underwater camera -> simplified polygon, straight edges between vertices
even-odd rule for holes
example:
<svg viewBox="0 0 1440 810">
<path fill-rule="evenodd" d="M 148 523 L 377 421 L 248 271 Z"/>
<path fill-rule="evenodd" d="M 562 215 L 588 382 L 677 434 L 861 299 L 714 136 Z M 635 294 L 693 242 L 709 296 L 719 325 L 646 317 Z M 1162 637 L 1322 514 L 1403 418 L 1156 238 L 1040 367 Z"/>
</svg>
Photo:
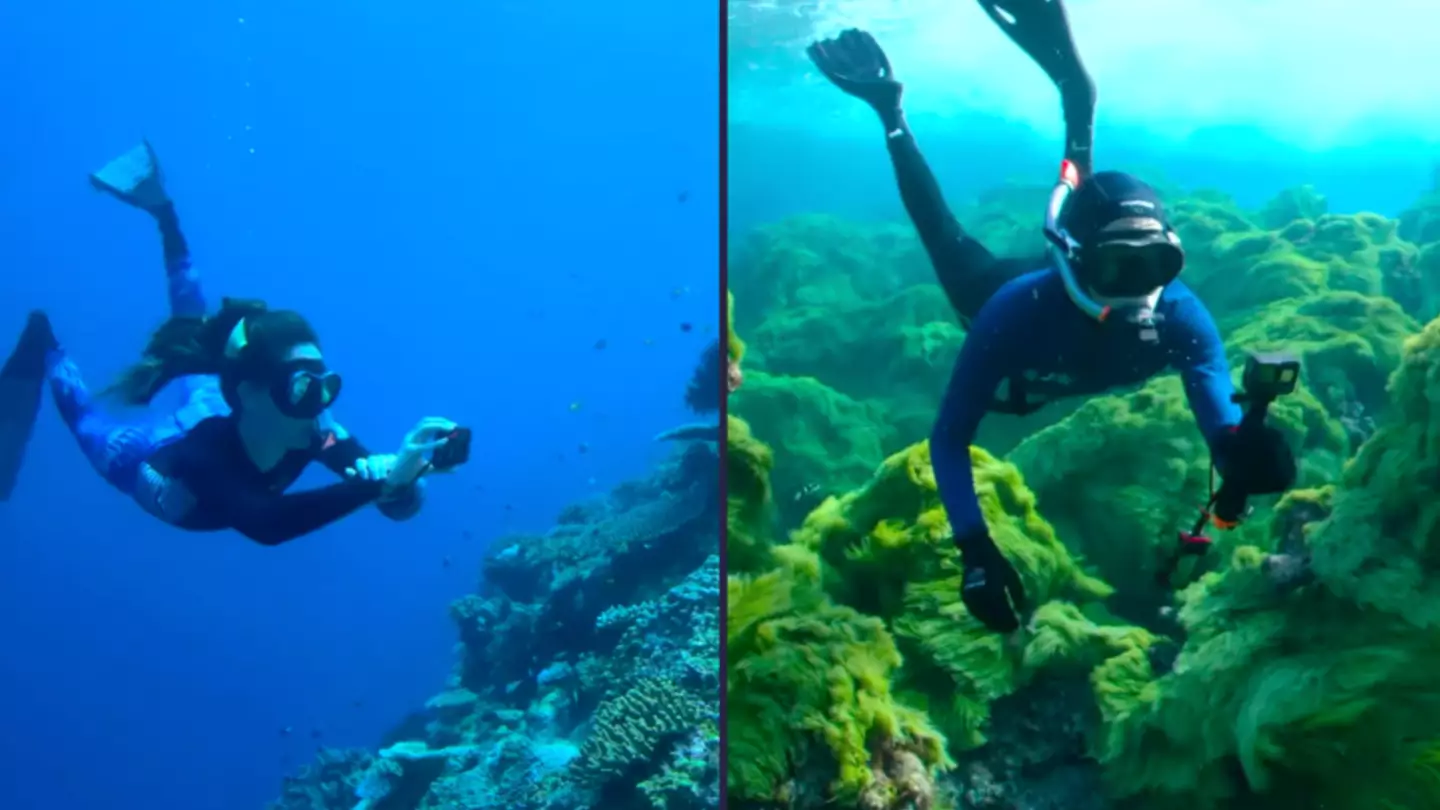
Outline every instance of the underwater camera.
<svg viewBox="0 0 1440 810">
<path fill-rule="evenodd" d="M 1248 355 L 1242 377 L 1243 399 L 1258 402 L 1270 402 L 1294 392 L 1298 384 L 1300 375 L 1300 361 L 1297 354 L 1282 352 L 1252 352 Z"/>
</svg>

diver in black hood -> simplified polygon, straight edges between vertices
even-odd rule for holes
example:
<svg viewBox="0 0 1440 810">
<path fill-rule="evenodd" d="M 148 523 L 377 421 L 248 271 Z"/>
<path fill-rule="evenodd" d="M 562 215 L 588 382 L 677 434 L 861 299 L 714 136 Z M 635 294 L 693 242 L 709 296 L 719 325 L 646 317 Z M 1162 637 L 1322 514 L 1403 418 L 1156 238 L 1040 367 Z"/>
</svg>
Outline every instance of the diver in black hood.
<svg viewBox="0 0 1440 810">
<path fill-rule="evenodd" d="M 1222 340 L 1206 307 L 1177 278 L 1184 265 L 1184 251 L 1156 192 L 1137 178 L 1118 172 L 1091 171 L 1095 89 L 1074 45 L 1060 0 L 979 0 L 986 13 L 1046 72 L 1059 91 L 1067 130 L 1064 159 L 1044 217 L 1049 256 L 1022 259 L 998 258 L 965 232 L 951 212 L 908 127 L 901 106 L 902 89 L 883 50 L 869 33 L 852 29 L 809 46 L 807 53 L 819 70 L 840 89 L 870 104 L 881 118 L 903 201 L 946 293 L 968 333 L 931 438 L 931 456 L 938 486 L 965 566 L 961 596 L 973 616 L 997 632 L 1016 630 L 1027 605 L 1020 578 L 990 537 L 975 495 L 969 447 L 986 412 L 1029 413 L 1058 398 L 1097 394 L 1144 381 L 1167 370 L 1179 371 L 1198 425 L 1233 497 L 1278 493 L 1295 485 L 1296 462 L 1282 435 L 1259 419 L 1243 419 Z M 1216 525 L 1234 524 L 1216 514 Z"/>
</svg>

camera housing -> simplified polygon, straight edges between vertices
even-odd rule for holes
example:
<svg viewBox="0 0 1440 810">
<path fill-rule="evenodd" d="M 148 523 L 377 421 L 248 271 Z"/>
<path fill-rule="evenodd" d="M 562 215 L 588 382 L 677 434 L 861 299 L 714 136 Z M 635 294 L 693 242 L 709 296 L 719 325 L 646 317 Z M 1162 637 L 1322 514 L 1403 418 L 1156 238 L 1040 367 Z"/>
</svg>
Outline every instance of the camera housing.
<svg viewBox="0 0 1440 810">
<path fill-rule="evenodd" d="M 1278 351 L 1274 352 L 1252 352 L 1248 354 L 1242 378 L 1242 385 L 1246 398 L 1253 401 L 1271 401 L 1294 392 L 1299 382 L 1301 366 L 1299 357 L 1291 352 Z"/>
</svg>

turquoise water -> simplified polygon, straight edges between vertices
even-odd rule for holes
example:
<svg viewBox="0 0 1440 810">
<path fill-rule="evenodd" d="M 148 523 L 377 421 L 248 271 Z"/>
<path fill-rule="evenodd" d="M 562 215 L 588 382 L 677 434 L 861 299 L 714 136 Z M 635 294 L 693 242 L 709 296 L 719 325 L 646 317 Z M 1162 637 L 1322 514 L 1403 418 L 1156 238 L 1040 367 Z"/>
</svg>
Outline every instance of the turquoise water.
<svg viewBox="0 0 1440 810">
<path fill-rule="evenodd" d="M 1170 180 L 1184 187 L 1221 187 L 1246 205 L 1257 205 L 1282 188 L 1311 182 L 1329 197 L 1332 211 L 1371 210 L 1393 216 L 1430 186 L 1433 163 L 1440 154 L 1440 93 L 1424 77 L 1439 63 L 1430 34 L 1440 13 L 1419 2 L 1400 0 L 1363 4 L 1285 0 L 1145 3 L 1138 0 L 1074 0 L 1066 5 L 1079 49 L 1097 86 L 1096 165 Z M 730 2 L 730 203 L 732 231 L 799 211 L 822 210 L 869 218 L 902 217 L 875 115 L 862 103 L 839 92 L 812 68 L 802 52 L 806 43 L 853 26 L 873 32 L 906 89 L 905 106 L 919 142 L 953 202 L 1005 180 L 1047 184 L 1058 160 L 1062 131 L 1057 94 L 1042 72 L 969 0 L 790 2 Z"/>
</svg>

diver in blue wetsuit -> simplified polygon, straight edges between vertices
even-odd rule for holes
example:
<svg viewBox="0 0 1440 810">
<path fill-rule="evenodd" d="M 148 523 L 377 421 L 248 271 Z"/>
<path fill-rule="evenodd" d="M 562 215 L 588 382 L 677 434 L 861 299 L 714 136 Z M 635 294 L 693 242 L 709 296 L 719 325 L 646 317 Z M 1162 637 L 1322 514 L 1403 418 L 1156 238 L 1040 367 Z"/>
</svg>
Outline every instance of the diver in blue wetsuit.
<svg viewBox="0 0 1440 810">
<path fill-rule="evenodd" d="M 141 361 L 124 373 L 109 392 L 129 406 L 148 406 L 163 389 L 179 398 L 179 407 L 128 419 L 105 413 L 55 336 L 45 313 L 33 312 L 16 349 L 0 372 L 0 423 L 11 429 L 25 420 L 4 421 L 3 413 L 31 413 L 41 384 L 48 384 L 60 414 L 92 466 L 103 478 L 167 524 L 193 531 L 232 529 L 261 544 L 274 545 L 305 535 L 374 502 L 385 516 L 401 521 L 417 513 L 422 503 L 422 477 L 433 470 L 432 460 L 454 437 L 458 426 L 445 419 L 424 419 L 405 439 L 398 454 L 373 454 L 337 423 L 329 411 L 341 389 L 341 378 L 325 364 L 317 335 L 300 314 L 269 309 L 261 302 L 226 299 L 218 312 L 208 315 L 184 236 L 153 152 L 146 143 L 92 175 L 92 184 L 153 217 L 161 230 L 172 317 L 153 334 Z M 308 491 L 285 493 L 311 462 L 319 462 L 343 478 L 338 484 Z M 0 436 L 0 445 L 12 453 L 15 441 Z M 19 434 L 22 447 L 30 429 L 27 425 Z M 33 385 L 28 395 L 11 396 Z"/>
<path fill-rule="evenodd" d="M 990 537 L 975 494 L 969 447 L 986 412 L 1027 414 L 1058 398 L 1096 394 L 1140 383 L 1166 370 L 1179 371 L 1195 418 L 1222 476 L 1243 486 L 1246 495 L 1279 493 L 1295 485 L 1295 458 L 1278 431 L 1258 423 L 1243 430 L 1223 344 L 1207 308 L 1178 279 L 1185 255 L 1155 191 L 1127 173 L 1089 171 L 1094 89 L 1073 46 L 1060 2 L 1008 4 L 1002 28 L 1036 60 L 1060 89 L 1067 126 L 1066 158 L 1046 211 L 1045 234 L 1052 247 L 1048 256 L 1021 260 L 996 258 L 957 223 L 918 149 L 900 107 L 901 90 L 886 56 L 870 34 L 853 29 L 809 46 L 809 57 L 836 86 L 872 105 L 881 118 L 903 200 L 946 293 L 968 333 L 940 408 L 930 447 L 935 476 L 963 562 L 962 598 L 973 616 L 998 632 L 1017 630 L 1026 606 L 1021 579 Z M 992 0 L 980 1 L 997 21 Z"/>
</svg>

